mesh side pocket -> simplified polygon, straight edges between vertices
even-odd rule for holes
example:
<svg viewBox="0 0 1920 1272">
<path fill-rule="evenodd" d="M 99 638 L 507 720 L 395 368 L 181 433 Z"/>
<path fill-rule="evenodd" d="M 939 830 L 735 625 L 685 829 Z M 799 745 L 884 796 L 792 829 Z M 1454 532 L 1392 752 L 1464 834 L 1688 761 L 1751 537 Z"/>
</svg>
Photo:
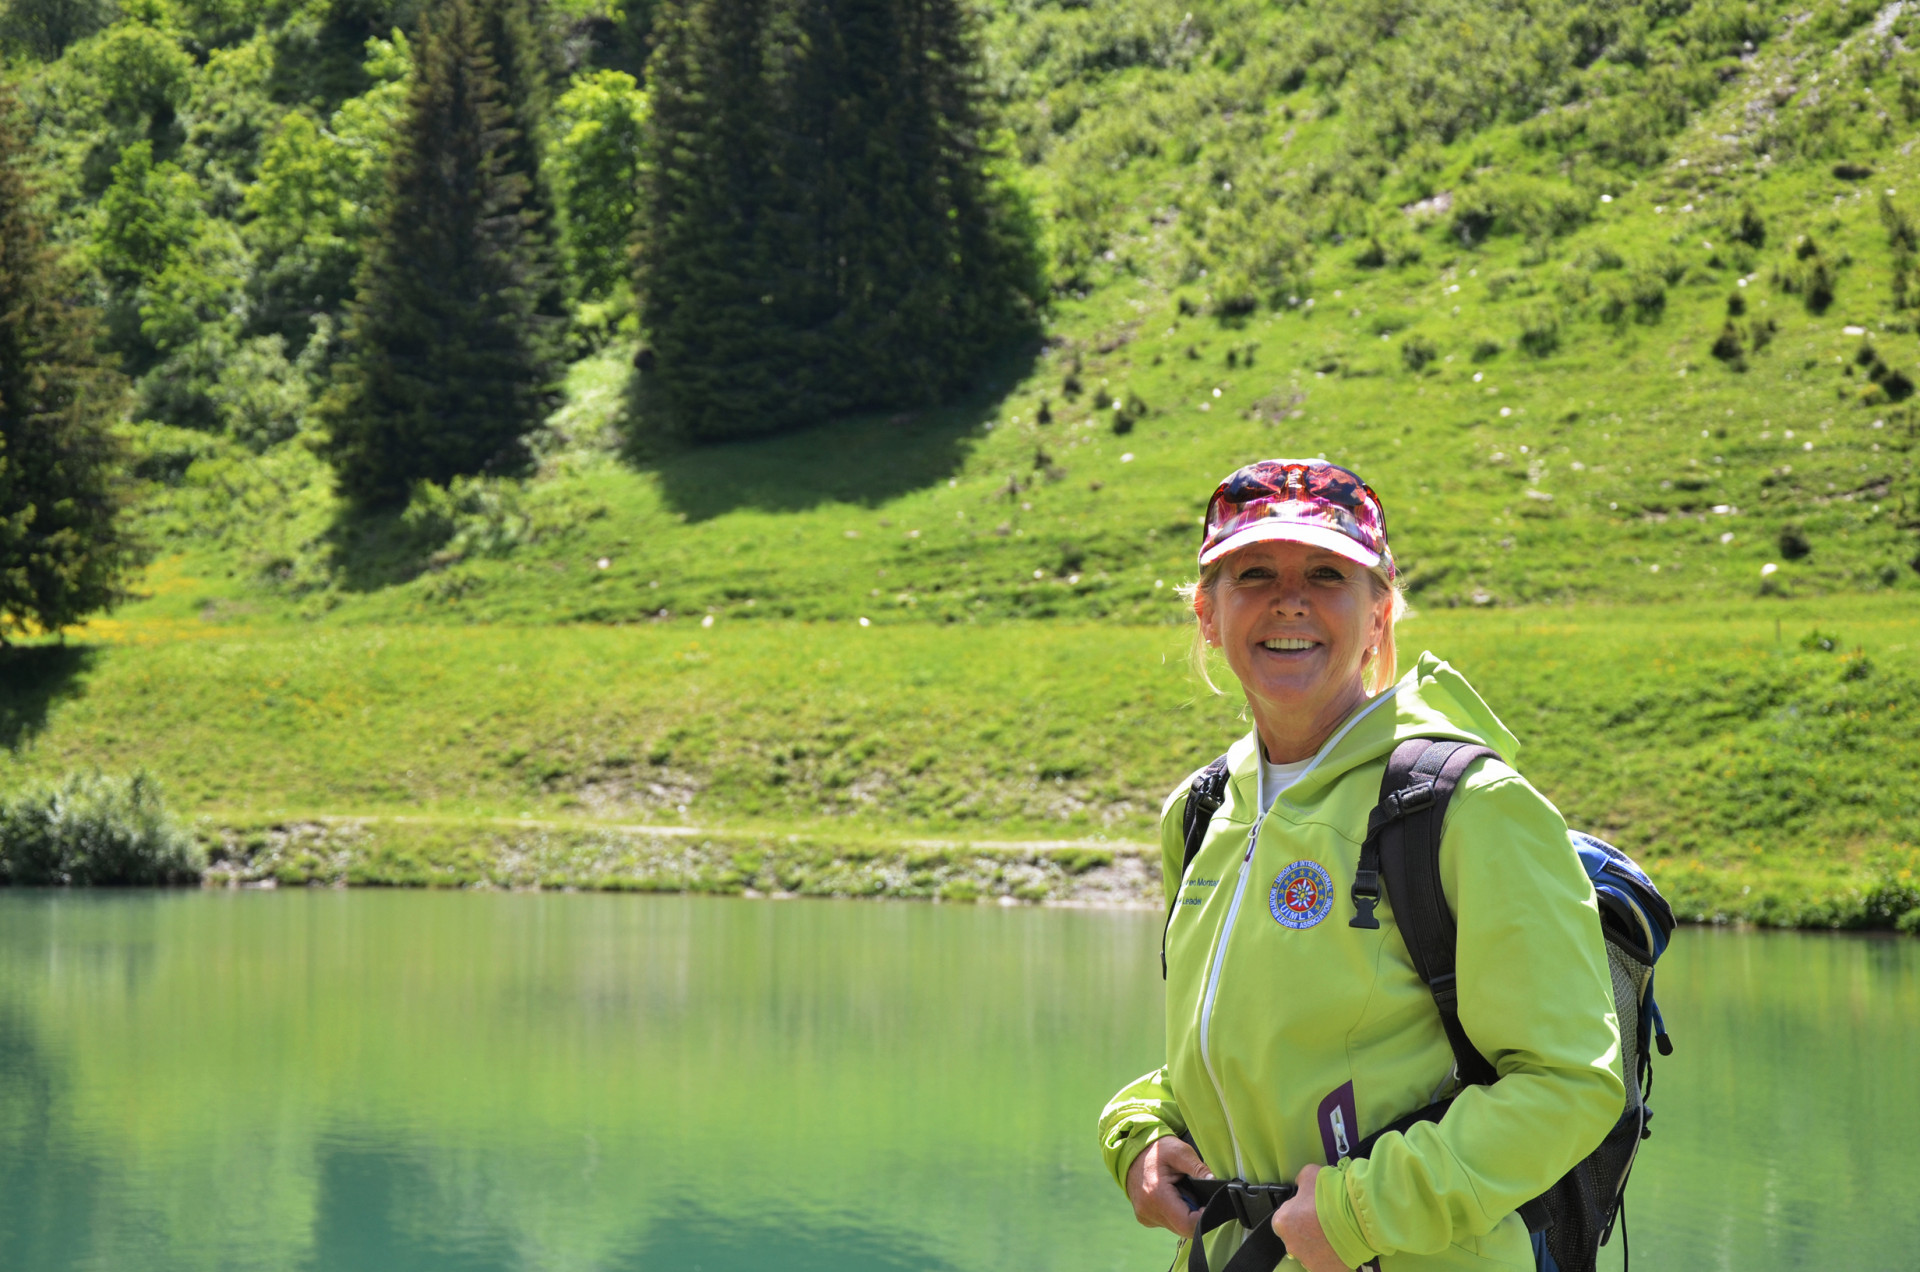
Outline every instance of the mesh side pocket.
<svg viewBox="0 0 1920 1272">
<path fill-rule="evenodd" d="M 1545 1232 L 1545 1244 L 1560 1272 L 1595 1272 L 1602 1236 L 1608 1232 L 1618 1203 L 1618 1196 L 1639 1146 L 1644 1117 L 1637 1104 L 1629 1108 L 1594 1152 L 1577 1164 L 1543 1197 L 1551 1224 Z"/>
<path fill-rule="evenodd" d="M 1640 1106 L 1639 1068 L 1643 1042 L 1639 1035 L 1642 996 L 1652 969 L 1610 941 L 1606 945 L 1609 960 L 1614 1000 L 1622 1045 L 1621 1070 L 1627 1089 L 1626 1111 L 1631 1112 Z"/>
</svg>

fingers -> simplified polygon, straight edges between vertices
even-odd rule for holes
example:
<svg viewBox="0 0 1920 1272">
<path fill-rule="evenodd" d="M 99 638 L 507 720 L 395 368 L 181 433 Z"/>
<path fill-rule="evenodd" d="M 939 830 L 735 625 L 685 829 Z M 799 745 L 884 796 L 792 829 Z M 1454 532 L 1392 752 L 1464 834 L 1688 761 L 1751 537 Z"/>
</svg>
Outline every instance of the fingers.
<svg viewBox="0 0 1920 1272">
<path fill-rule="evenodd" d="M 1196 1212 L 1178 1189 L 1179 1182 L 1186 1177 L 1209 1179 L 1214 1176 L 1190 1145 L 1175 1137 L 1166 1137 L 1156 1141 L 1143 1151 L 1129 1170 L 1127 1191 L 1138 1221 L 1144 1226 L 1164 1228 L 1183 1236 L 1191 1236 L 1196 1220 Z"/>
<path fill-rule="evenodd" d="M 1347 1267 L 1326 1237 L 1318 1219 L 1313 1189 L 1321 1166 L 1309 1165 L 1302 1170 L 1297 1179 L 1299 1192 L 1277 1211 L 1272 1221 L 1273 1230 L 1285 1241 L 1289 1255 L 1300 1263 L 1307 1272 L 1343 1272 Z"/>
<path fill-rule="evenodd" d="M 1179 1180 L 1187 1178 L 1213 1179 L 1212 1173 L 1192 1147 L 1176 1137 L 1159 1141 L 1164 1147 L 1157 1160 L 1158 1186 L 1156 1190 L 1160 1225 L 1183 1237 L 1192 1237 L 1198 1215 L 1187 1198 L 1178 1189 Z"/>
<path fill-rule="evenodd" d="M 1169 1171 L 1177 1175 L 1205 1179 L 1213 1178 L 1212 1173 L 1194 1149 L 1183 1140 L 1170 1137 L 1157 1142 L 1168 1146 L 1160 1155 L 1159 1161 L 1163 1171 Z"/>
</svg>

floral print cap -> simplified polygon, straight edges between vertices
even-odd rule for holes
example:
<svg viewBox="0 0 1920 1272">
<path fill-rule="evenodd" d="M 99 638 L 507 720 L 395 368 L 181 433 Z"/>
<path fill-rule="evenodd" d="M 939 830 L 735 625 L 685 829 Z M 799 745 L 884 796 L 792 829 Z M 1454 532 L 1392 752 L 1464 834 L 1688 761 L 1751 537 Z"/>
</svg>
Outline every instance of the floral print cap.
<svg viewBox="0 0 1920 1272">
<path fill-rule="evenodd" d="M 1273 459 L 1255 462 L 1238 470 L 1221 483 L 1209 501 L 1199 563 L 1203 567 L 1232 551 L 1253 542 L 1279 540 L 1305 543 L 1331 550 L 1370 569 L 1384 564 L 1390 580 L 1396 573 L 1386 535 L 1384 511 L 1376 494 L 1353 472 L 1322 460 Z"/>
</svg>

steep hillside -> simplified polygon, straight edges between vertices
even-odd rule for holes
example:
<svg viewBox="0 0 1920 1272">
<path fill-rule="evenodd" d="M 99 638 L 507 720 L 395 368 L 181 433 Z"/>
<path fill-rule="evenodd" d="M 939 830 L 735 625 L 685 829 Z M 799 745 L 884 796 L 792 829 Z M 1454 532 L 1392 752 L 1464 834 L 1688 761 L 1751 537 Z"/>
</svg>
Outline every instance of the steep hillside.
<svg viewBox="0 0 1920 1272">
<path fill-rule="evenodd" d="M 1188 573 L 1197 511 L 1219 474 L 1258 454 L 1323 454 L 1356 467 L 1383 493 L 1416 598 L 1431 605 L 1803 595 L 1916 586 L 1914 255 L 1920 70 L 1900 7 L 1676 4 L 1595 13 L 1577 6 L 1198 5 L 1116 1 L 1086 8 L 1009 4 L 986 24 L 991 79 L 1048 235 L 1058 290 L 1047 347 L 1010 358 L 969 403 L 915 414 L 837 421 L 768 442 L 636 454 L 623 444 L 632 343 L 617 341 L 577 365 L 533 482 L 470 482 L 386 522 L 345 517 L 300 435 L 261 451 L 206 433 L 144 427 L 150 526 L 202 584 L 154 600 L 167 613 L 236 605 L 309 617 L 622 621 L 651 616 L 961 619 L 1063 615 L 1166 621 L 1168 586 Z"/>
</svg>

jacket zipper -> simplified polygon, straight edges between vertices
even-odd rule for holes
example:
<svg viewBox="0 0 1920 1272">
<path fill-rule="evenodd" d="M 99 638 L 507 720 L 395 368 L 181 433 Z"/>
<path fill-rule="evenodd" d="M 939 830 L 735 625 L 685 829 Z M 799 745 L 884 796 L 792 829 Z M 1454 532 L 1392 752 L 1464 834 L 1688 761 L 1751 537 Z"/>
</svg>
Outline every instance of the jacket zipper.
<svg viewBox="0 0 1920 1272">
<path fill-rule="evenodd" d="M 1260 827 L 1266 816 L 1264 810 L 1251 827 L 1234 895 L 1215 949 L 1202 1008 L 1200 1027 L 1201 1058 L 1226 1122 L 1233 1151 L 1236 1178 L 1246 1178 L 1243 1157 L 1235 1126 L 1211 1057 L 1210 1040 L 1211 1022 L 1224 958 L 1237 915 L 1242 905 Z"/>
<path fill-rule="evenodd" d="M 1246 1178 L 1243 1156 L 1236 1128 L 1211 1056 L 1210 1035 L 1214 1006 L 1227 947 L 1243 902 L 1260 829 L 1270 808 L 1264 799 L 1264 772 L 1256 759 L 1256 806 L 1263 808 L 1251 827 L 1234 894 L 1214 951 L 1202 1004 L 1200 1027 L 1200 1048 L 1203 1065 L 1226 1123 L 1233 1152 L 1236 1178 Z M 1378 707 L 1393 699 L 1397 691 L 1397 685 L 1374 697 L 1323 744 L 1306 770 L 1296 777 L 1292 786 L 1304 780 L 1356 725 Z"/>
</svg>

